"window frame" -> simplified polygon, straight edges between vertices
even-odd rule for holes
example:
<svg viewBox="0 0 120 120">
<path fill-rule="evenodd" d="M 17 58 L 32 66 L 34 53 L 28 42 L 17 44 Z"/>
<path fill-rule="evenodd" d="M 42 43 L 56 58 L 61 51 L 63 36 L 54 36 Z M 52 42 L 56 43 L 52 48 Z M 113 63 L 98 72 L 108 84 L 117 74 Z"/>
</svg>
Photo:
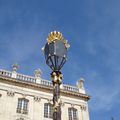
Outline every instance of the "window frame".
<svg viewBox="0 0 120 120">
<path fill-rule="evenodd" d="M 53 105 L 50 103 L 44 103 L 44 118 L 48 118 L 52 119 L 53 117 Z"/>
<path fill-rule="evenodd" d="M 29 100 L 25 98 L 18 98 L 17 111 L 16 110 L 17 113 L 28 114 L 28 106 Z"/>
<path fill-rule="evenodd" d="M 68 110 L 68 119 L 71 120 L 78 120 L 78 110 L 77 109 L 73 107 L 69 107 Z"/>
</svg>

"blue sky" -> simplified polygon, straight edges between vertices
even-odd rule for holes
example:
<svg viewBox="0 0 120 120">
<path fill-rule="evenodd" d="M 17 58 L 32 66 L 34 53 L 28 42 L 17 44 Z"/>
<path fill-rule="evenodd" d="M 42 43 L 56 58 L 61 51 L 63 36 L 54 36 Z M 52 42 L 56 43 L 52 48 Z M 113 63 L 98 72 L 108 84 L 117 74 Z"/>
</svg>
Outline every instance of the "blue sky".
<svg viewBox="0 0 120 120">
<path fill-rule="evenodd" d="M 43 71 L 42 77 L 46 79 L 50 79 L 49 75 L 51 71 L 45 63 L 44 57 L 41 51 L 42 46 L 46 43 L 46 39 L 49 32 L 55 30 L 61 31 L 66 39 L 68 39 L 71 46 L 68 53 L 68 61 L 64 66 L 62 70 L 64 77 L 63 82 L 69 84 L 75 85 L 77 80 L 81 77 L 85 77 L 85 86 L 88 94 L 91 95 L 91 100 L 89 101 L 90 117 L 91 120 L 110 120 L 111 117 L 114 116 L 116 120 L 120 119 L 120 80 L 120 39 L 120 0 L 58 0 L 7 0 L 0 0 L 0 68 L 3 69 L 11 70 L 11 65 L 17 62 L 20 66 L 18 72 L 25 74 L 33 75 L 35 69 L 39 68 Z"/>
</svg>

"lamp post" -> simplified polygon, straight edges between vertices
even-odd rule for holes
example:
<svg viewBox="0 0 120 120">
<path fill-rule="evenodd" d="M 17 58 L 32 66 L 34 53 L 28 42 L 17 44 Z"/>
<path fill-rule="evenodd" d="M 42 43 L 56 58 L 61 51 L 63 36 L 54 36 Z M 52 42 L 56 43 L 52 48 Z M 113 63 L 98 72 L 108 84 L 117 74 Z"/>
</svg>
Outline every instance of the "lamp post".
<svg viewBox="0 0 120 120">
<path fill-rule="evenodd" d="M 61 120 L 61 107 L 60 102 L 61 104 L 60 99 L 60 85 L 62 82 L 62 73 L 60 71 L 63 66 L 65 63 L 67 59 L 67 51 L 70 46 L 67 41 L 63 38 L 62 33 L 56 31 L 52 31 L 54 32 L 49 33 L 47 40 L 47 42 L 43 48 L 44 53 L 45 57 L 46 63 L 52 70 L 51 76 L 53 85 L 53 120 Z"/>
</svg>

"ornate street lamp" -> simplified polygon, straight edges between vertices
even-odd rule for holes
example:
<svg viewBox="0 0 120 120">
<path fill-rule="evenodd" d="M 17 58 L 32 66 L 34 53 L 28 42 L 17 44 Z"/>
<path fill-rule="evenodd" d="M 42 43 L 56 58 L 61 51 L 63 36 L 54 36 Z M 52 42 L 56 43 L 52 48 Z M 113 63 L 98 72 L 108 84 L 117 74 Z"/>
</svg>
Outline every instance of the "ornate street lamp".
<svg viewBox="0 0 120 120">
<path fill-rule="evenodd" d="M 46 63 L 52 70 L 51 76 L 53 85 L 53 120 L 61 120 L 61 110 L 60 103 L 61 105 L 60 96 L 60 85 L 62 82 L 62 73 L 60 71 L 63 66 L 65 63 L 67 59 L 67 51 L 70 46 L 67 41 L 67 40 L 63 38 L 62 33 L 56 31 L 52 31 L 54 32 L 49 33 L 47 40 L 47 42 L 44 48 L 43 49 L 45 56 Z"/>
</svg>

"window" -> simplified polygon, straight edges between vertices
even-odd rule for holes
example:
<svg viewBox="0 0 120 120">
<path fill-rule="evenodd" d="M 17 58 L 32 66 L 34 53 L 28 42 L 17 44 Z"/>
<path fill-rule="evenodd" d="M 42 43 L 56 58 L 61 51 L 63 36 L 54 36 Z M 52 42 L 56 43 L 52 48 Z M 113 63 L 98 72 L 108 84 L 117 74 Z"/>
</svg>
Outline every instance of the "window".
<svg viewBox="0 0 120 120">
<path fill-rule="evenodd" d="M 77 109 L 73 108 L 68 108 L 68 110 L 69 120 L 78 120 L 77 117 Z"/>
<path fill-rule="evenodd" d="M 18 101 L 17 109 L 17 113 L 28 114 L 28 102 L 30 101 L 24 98 L 19 98 Z"/>
<path fill-rule="evenodd" d="M 44 106 L 44 117 L 47 118 L 53 118 L 53 108 L 52 104 L 48 103 L 45 103 Z"/>
</svg>

